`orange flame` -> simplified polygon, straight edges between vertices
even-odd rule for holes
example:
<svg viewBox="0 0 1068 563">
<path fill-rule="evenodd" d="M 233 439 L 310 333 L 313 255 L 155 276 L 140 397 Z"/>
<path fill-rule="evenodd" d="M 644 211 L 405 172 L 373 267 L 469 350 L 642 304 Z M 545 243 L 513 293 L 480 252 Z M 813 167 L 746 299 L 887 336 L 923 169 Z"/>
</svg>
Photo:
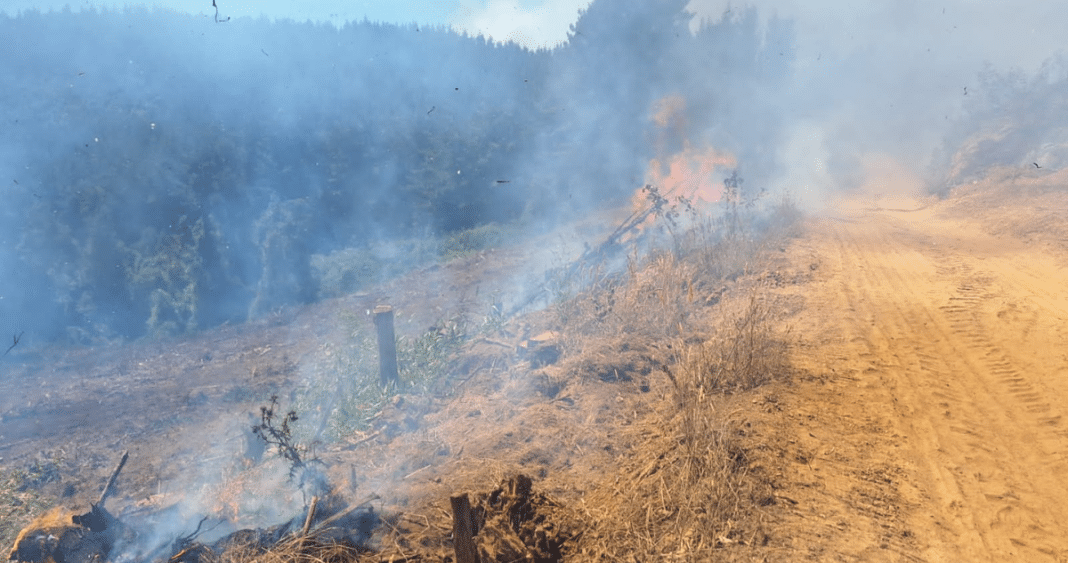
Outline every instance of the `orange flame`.
<svg viewBox="0 0 1068 563">
<path fill-rule="evenodd" d="M 722 194 L 722 183 L 717 181 L 713 174 L 716 170 L 735 166 L 735 160 L 733 156 L 723 153 L 712 147 L 697 149 L 686 144 L 684 150 L 668 157 L 666 161 L 656 158 L 650 161 L 646 176 L 647 183 L 659 188 L 661 194 L 670 199 L 681 196 L 690 200 L 694 203 L 702 202 L 711 203 L 719 201 Z"/>
<path fill-rule="evenodd" d="M 681 95 L 673 94 L 660 99 L 653 105 L 652 118 L 658 129 L 656 141 L 657 156 L 650 161 L 646 174 L 646 184 L 656 187 L 661 195 L 673 201 L 680 196 L 695 204 L 717 202 L 721 198 L 723 186 L 713 175 L 716 169 L 736 167 L 735 157 L 709 146 L 693 147 L 688 138 L 688 126 L 686 101 Z M 647 197 L 640 188 L 631 199 L 637 209 L 647 205 Z"/>
</svg>

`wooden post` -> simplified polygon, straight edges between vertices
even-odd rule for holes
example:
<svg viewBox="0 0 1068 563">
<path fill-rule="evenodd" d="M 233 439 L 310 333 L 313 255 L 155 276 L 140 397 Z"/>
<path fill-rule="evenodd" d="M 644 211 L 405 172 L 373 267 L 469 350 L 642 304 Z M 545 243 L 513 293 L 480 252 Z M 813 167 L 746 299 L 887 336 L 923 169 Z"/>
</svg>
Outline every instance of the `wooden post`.
<svg viewBox="0 0 1068 563">
<path fill-rule="evenodd" d="M 374 321 L 377 331 L 380 366 L 380 380 L 383 388 L 389 387 L 392 383 L 395 387 L 399 379 L 394 326 L 394 317 L 392 307 L 388 305 L 381 305 L 374 308 Z"/>
<path fill-rule="evenodd" d="M 474 540 L 473 520 L 468 496 L 466 493 L 458 496 L 450 497 L 454 520 L 453 532 L 456 563 L 481 563 Z"/>
</svg>

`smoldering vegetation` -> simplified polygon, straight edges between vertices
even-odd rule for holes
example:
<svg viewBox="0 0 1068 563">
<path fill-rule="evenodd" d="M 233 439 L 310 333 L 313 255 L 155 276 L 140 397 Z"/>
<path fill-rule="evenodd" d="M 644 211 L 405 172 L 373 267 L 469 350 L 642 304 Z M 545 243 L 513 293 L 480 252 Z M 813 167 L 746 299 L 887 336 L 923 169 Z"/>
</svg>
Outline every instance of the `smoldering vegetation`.
<svg viewBox="0 0 1068 563">
<path fill-rule="evenodd" d="M 284 416 L 275 396 L 261 411 L 252 439 L 263 441 L 256 453 L 237 454 L 226 423 L 195 433 L 196 470 L 166 456 L 182 483 L 160 494 L 160 484 L 134 480 L 128 499 L 151 496 L 119 513 L 131 530 L 101 548 L 70 523 L 71 511 L 54 511 L 28 524 L 16 544 L 17 559 L 35 561 L 41 545 L 74 561 L 88 548 L 101 560 L 234 561 L 265 560 L 428 561 L 448 559 L 456 543 L 444 511 L 419 487 L 444 487 L 477 491 L 472 502 L 481 561 L 618 559 L 628 553 L 677 553 L 741 560 L 766 548 L 772 538 L 768 523 L 777 501 L 772 461 L 739 408 L 765 400 L 766 387 L 782 383 L 790 375 L 785 336 L 775 324 L 786 303 L 767 289 L 797 282 L 809 271 L 771 272 L 766 267 L 798 231 L 799 212 L 788 200 L 757 214 L 732 186 L 740 182 L 734 175 L 725 182 L 725 212 L 714 216 L 647 194 L 651 213 L 638 238 L 618 245 L 630 249 L 624 270 L 604 269 L 593 259 L 574 274 L 585 282 L 560 286 L 551 307 L 530 315 L 485 318 L 480 325 L 444 325 L 424 342 L 398 342 L 405 369 L 395 387 L 383 390 L 373 369 L 373 355 L 356 346 L 317 350 L 321 363 L 286 403 L 297 405 Z M 78 462 L 44 457 L 28 471 L 6 474 L 3 494 L 13 501 L 0 531 L 9 541 L 29 514 L 49 505 L 45 491 L 70 488 Z M 248 399 L 220 404 L 249 382 L 234 380 L 201 395 L 192 411 L 179 407 L 177 417 L 192 423 L 214 409 L 238 410 Z M 324 523 L 351 507 L 358 510 L 352 525 L 338 530 Z M 488 473 L 520 470 L 536 477 L 515 476 L 489 491 Z M 159 440 L 157 425 L 151 431 L 124 436 L 120 441 Z M 388 498 L 373 510 L 351 498 Z M 56 542 L 67 534 L 82 539 Z M 762 217 L 777 227 L 761 227 Z"/>
<path fill-rule="evenodd" d="M 240 18 L 221 23 L 160 10 L 29 12 L 0 19 L 0 35 L 6 38 L 0 70 L 8 79 L 0 97 L 0 169 L 4 170 L 5 200 L 1 226 L 0 320 L 32 341 L 93 343 L 193 331 L 360 289 L 447 254 L 498 242 L 515 229 L 536 230 L 595 208 L 622 203 L 643 183 L 649 159 L 700 141 L 734 153 L 755 182 L 775 170 L 771 150 L 782 128 L 781 112 L 766 100 L 789 78 L 793 37 L 789 21 L 760 22 L 752 10 L 690 32 L 685 2 L 597 1 L 581 14 L 564 46 L 539 52 L 428 27 L 359 22 L 342 27 Z M 649 120 L 657 99 L 679 94 L 689 101 L 675 133 L 666 135 Z"/>
<path fill-rule="evenodd" d="M 26 47 L 1 59 L 15 84 L 0 94 L 5 125 L 0 166 L 12 175 L 0 230 L 2 261 L 0 319 L 33 339 L 93 343 L 190 332 L 372 287 L 420 266 L 518 240 L 544 242 L 551 226 L 637 198 L 642 215 L 588 256 L 547 273 L 545 308 L 530 316 L 497 302 L 477 313 L 458 306 L 423 334 L 399 338 L 400 381 L 380 387 L 367 320 L 352 310 L 308 315 L 288 337 L 307 353 L 294 363 L 286 351 L 244 364 L 212 345 L 189 366 L 170 355 L 146 366 L 131 361 L 133 375 L 102 367 L 108 388 L 114 375 L 153 384 L 180 373 L 184 388 L 195 374 L 214 383 L 155 409 L 184 422 L 209 412 L 247 410 L 264 390 L 283 391 L 303 422 L 292 438 L 340 457 L 338 447 L 371 461 L 358 476 L 354 465 L 332 467 L 353 490 L 403 498 L 410 514 L 376 530 L 371 554 L 361 539 L 348 547 L 291 529 L 313 512 L 278 486 L 286 473 L 259 452 L 237 461 L 232 443 L 213 445 L 191 481 L 215 483 L 185 500 L 193 515 L 171 516 L 142 540 L 152 552 L 193 530 L 204 513 L 264 525 L 287 519 L 287 535 L 225 553 L 222 560 L 444 560 L 454 547 L 446 510 L 413 501 L 418 486 L 473 487 L 493 471 L 519 468 L 588 496 L 580 503 L 551 498 L 523 476 L 475 497 L 483 560 L 618 560 L 627 556 L 740 559 L 775 547 L 776 455 L 751 419 L 753 404 L 776 410 L 776 386 L 789 378 L 788 338 L 778 330 L 776 314 L 798 304 L 776 298 L 768 288 L 803 282 L 812 271 L 765 271 L 798 228 L 799 210 L 788 200 L 756 212 L 762 186 L 783 172 L 775 151 L 794 124 L 783 97 L 792 75 L 793 24 L 743 10 L 691 33 L 683 2 L 597 0 L 581 16 L 564 47 L 535 52 L 430 28 L 364 22 L 343 27 L 236 19 L 222 24 L 160 11 L 35 14 L 0 20 L 5 36 Z M 1055 160 L 1030 152 L 1036 133 L 1055 147 L 1055 131 L 1039 120 L 1018 121 L 1022 111 L 1042 109 L 1064 80 L 1053 70 L 1035 79 L 989 71 L 989 91 L 947 137 L 947 148 L 996 131 L 988 148 L 1012 163 Z M 9 506 L 0 533 L 9 544 L 18 525 L 50 504 L 40 491 L 57 488 L 69 462 L 44 456 L 28 469 L 4 474 L 0 489 Z M 716 163 L 700 171 L 721 202 L 712 214 L 673 193 L 675 157 Z M 43 413 L 30 400 L 3 413 L 18 425 Z M 131 401 L 130 394 L 108 390 L 97 405 Z M 160 440 L 148 430 L 124 430 L 123 440 Z M 296 329 L 333 323 L 344 335 Z M 248 382 L 226 381 L 240 367 L 251 367 Z M 436 285 L 412 283 L 412 293 L 434 293 Z M 968 161 L 976 171 L 990 161 L 980 153 Z M 460 458 L 465 449 L 488 466 Z M 260 359 L 269 344 L 246 352 Z M 84 385 L 64 393 L 91 394 Z"/>
</svg>

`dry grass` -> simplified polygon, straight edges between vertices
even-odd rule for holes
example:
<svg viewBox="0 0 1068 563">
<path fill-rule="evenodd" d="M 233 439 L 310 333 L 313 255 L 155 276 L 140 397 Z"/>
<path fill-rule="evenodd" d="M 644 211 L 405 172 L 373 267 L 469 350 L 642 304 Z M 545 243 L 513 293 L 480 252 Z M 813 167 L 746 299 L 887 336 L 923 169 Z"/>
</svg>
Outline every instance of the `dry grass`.
<svg viewBox="0 0 1068 563">
<path fill-rule="evenodd" d="M 771 480 L 757 468 L 741 427 L 741 406 L 747 397 L 744 393 L 785 372 L 785 348 L 772 329 L 769 312 L 755 294 L 740 311 L 726 320 L 710 341 L 676 344 L 676 362 L 665 372 L 671 383 L 667 403 L 635 428 L 637 454 L 621 473 L 607 480 L 583 502 L 584 520 L 592 523 L 574 548 L 576 560 L 682 560 L 721 560 L 732 557 L 744 558 L 747 548 L 763 546 L 768 540 L 763 508 L 774 503 Z"/>
<path fill-rule="evenodd" d="M 691 229 L 677 234 L 671 249 L 654 251 L 644 258 L 634 255 L 613 275 L 594 265 L 579 273 L 581 289 L 554 305 L 564 357 L 554 373 L 565 379 L 546 383 L 561 389 L 579 372 L 597 373 L 621 395 L 632 392 L 647 404 L 635 411 L 627 426 L 614 427 L 619 467 L 588 487 L 588 494 L 546 513 L 546 524 L 578 530 L 562 546 L 567 561 L 682 561 L 739 560 L 768 541 L 767 507 L 774 503 L 772 483 L 747 434 L 744 422 L 752 391 L 787 372 L 784 338 L 774 330 L 776 316 L 758 286 L 744 299 L 731 298 L 729 288 L 747 272 L 755 270 L 762 250 L 773 242 L 736 229 L 723 235 L 710 223 L 696 222 Z M 445 507 L 435 505 L 425 513 L 412 512 L 387 519 L 376 533 L 376 553 L 362 552 L 350 543 L 338 543 L 321 536 L 287 537 L 275 546 L 232 545 L 222 551 L 194 554 L 204 563 L 340 562 L 373 560 L 438 561 L 451 557 L 451 529 Z M 460 483 L 486 482 L 487 472 L 501 478 L 515 469 L 490 459 L 466 466 L 471 474 L 453 473 L 451 478 Z M 644 390 L 619 384 L 635 372 L 642 373 Z M 570 369 L 591 364 L 595 369 Z"/>
<path fill-rule="evenodd" d="M 675 346 L 679 352 L 675 364 L 678 375 L 673 377 L 676 386 L 685 388 L 685 393 L 702 392 L 730 393 L 754 389 L 768 382 L 777 374 L 781 374 L 787 369 L 785 340 L 773 330 L 772 311 L 755 290 L 739 311 L 725 314 L 726 321 L 714 330 L 710 338 L 700 343 Z"/>
<path fill-rule="evenodd" d="M 301 536 L 289 536 L 271 548 L 247 545 L 233 545 L 218 554 L 208 551 L 197 554 L 199 556 L 198 563 L 345 563 L 355 561 L 368 550 L 358 548 L 350 544 L 330 541 L 323 541 L 312 535 L 307 537 Z"/>
<path fill-rule="evenodd" d="M 42 493 L 42 489 L 46 484 L 58 480 L 61 461 L 45 456 L 24 469 L 11 469 L 0 471 L 0 545 L 5 549 L 13 545 L 16 537 L 21 529 L 32 521 L 37 516 L 56 504 L 48 495 Z"/>
<path fill-rule="evenodd" d="M 732 546 L 762 545 L 766 537 L 760 521 L 759 507 L 771 502 L 771 488 L 767 481 L 749 472 L 749 460 L 726 413 L 713 408 L 710 400 L 674 419 L 663 420 L 664 426 L 652 423 L 641 426 L 648 435 L 644 448 L 652 455 L 639 458 L 620 475 L 584 499 L 582 508 L 589 527 L 572 549 L 576 560 L 654 560 L 712 560 L 711 552 Z"/>
<path fill-rule="evenodd" d="M 638 339 L 650 341 L 662 341 L 693 332 L 694 315 L 700 312 L 701 305 L 712 299 L 713 292 L 698 286 L 699 273 L 695 265 L 680 259 L 672 252 L 662 251 L 643 261 L 629 257 L 626 272 L 607 276 L 596 270 L 587 272 L 585 288 L 570 299 L 556 305 L 557 324 L 565 353 L 574 356 L 597 353 L 600 348 L 617 349 L 623 342 Z"/>
<path fill-rule="evenodd" d="M 687 228 L 676 230 L 648 226 L 626 259 L 625 267 L 613 268 L 606 263 L 586 264 L 568 279 L 553 307 L 566 352 L 577 354 L 587 353 L 605 341 L 617 343 L 619 337 L 648 339 L 703 338 L 711 325 L 707 307 L 717 305 L 728 285 L 740 277 L 758 270 L 764 265 L 767 250 L 783 239 L 797 235 L 800 211 L 785 197 L 762 216 L 737 216 L 732 219 L 690 215 Z M 637 249 L 641 245 L 653 245 L 653 249 L 641 255 Z M 756 231 L 758 222 L 762 231 Z"/>
<path fill-rule="evenodd" d="M 624 358 L 629 350 L 651 346 L 662 353 L 660 371 L 668 381 L 662 403 L 631 429 L 630 441 L 633 445 L 620 473 L 607 477 L 576 508 L 588 526 L 570 549 L 571 561 L 700 560 L 742 559 L 768 541 L 765 507 L 774 503 L 771 478 L 759 468 L 743 430 L 743 413 L 753 390 L 788 372 L 784 335 L 776 334 L 774 312 L 760 287 L 752 288 L 747 299 L 720 301 L 730 283 L 760 265 L 762 251 L 776 241 L 735 230 L 719 235 L 711 222 L 695 222 L 692 228 L 676 237 L 673 249 L 652 254 L 646 261 L 630 260 L 625 274 L 598 278 L 570 302 L 568 323 L 561 326 L 567 355 Z M 772 236 L 788 235 L 788 222 Z"/>
</svg>

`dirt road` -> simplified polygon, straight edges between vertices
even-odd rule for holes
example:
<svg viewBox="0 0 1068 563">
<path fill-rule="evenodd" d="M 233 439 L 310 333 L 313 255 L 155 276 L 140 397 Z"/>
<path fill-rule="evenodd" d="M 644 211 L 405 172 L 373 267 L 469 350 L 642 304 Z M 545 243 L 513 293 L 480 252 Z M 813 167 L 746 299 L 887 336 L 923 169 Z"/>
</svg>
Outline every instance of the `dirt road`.
<svg viewBox="0 0 1068 563">
<path fill-rule="evenodd" d="M 795 428 L 792 486 L 794 549 L 820 560 L 1017 561 L 1068 561 L 1068 366 L 1068 270 L 1066 257 L 1010 238 L 986 235 L 976 222 L 951 219 L 938 205 L 913 211 L 894 211 L 861 204 L 819 221 L 794 249 L 814 273 L 811 283 L 788 289 L 805 297 L 805 308 L 791 323 L 801 341 L 795 361 L 813 376 L 797 388 L 796 412 L 789 415 Z"/>
</svg>

